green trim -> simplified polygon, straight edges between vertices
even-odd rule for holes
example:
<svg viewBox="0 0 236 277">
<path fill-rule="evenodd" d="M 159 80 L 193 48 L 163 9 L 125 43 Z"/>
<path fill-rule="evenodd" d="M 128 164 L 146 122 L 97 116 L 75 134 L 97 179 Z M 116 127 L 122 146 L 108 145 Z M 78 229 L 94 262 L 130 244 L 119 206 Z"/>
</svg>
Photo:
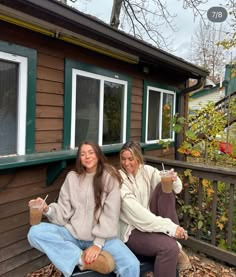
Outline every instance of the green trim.
<svg viewBox="0 0 236 277">
<path fill-rule="evenodd" d="M 14 168 L 18 168 L 35 165 L 41 164 L 52 163 L 56 162 L 69 160 L 74 159 L 76 159 L 77 152 L 77 148 L 73 150 L 64 150 L 49 152 L 38 153 L 30 154 L 19 156 L 4 157 L 0 158 L 0 171 Z M 101 147 L 104 154 L 118 153 L 123 145 L 121 144 L 118 145 L 110 146 L 105 146 Z"/>
<path fill-rule="evenodd" d="M 157 88 L 168 90 L 176 93 L 176 101 L 177 103 L 179 90 L 176 87 L 162 84 L 156 82 L 144 80 L 143 91 L 143 98 L 142 117 L 142 122 L 141 141 L 144 143 L 145 143 L 145 139 L 146 123 L 146 117 L 147 107 L 146 109 L 147 103 L 147 87 L 150 86 Z M 163 148 L 161 144 L 156 143 L 154 144 L 144 144 L 144 149 L 145 150 L 150 150 L 159 149 Z M 176 103 L 174 104 L 177 105 Z"/>
<path fill-rule="evenodd" d="M 177 87 L 165 84 L 163 84 L 158 82 L 146 80 L 143 82 L 146 84 L 146 88 L 147 86 L 151 86 L 153 87 L 167 90 L 171 91 L 176 92 L 176 94 L 180 92 L 180 91 Z"/>
<path fill-rule="evenodd" d="M 46 181 L 47 186 L 51 185 L 56 179 L 63 169 L 66 168 L 67 162 L 69 160 L 76 160 L 77 150 L 62 150 L 58 151 L 41 153 L 37 153 L 19 156 L 8 157 L 0 158 L 0 174 L 8 174 L 13 173 L 20 169 L 24 167 L 32 166 L 42 164 L 48 164 L 47 170 Z M 112 154 L 119 153 L 122 146 L 122 144 L 112 146 L 107 146 L 101 147 L 104 154 L 107 155 Z"/>
<path fill-rule="evenodd" d="M 47 171 L 46 185 L 48 186 L 53 183 L 61 172 L 62 170 L 66 168 L 66 162 L 67 161 L 63 160 L 52 164 L 48 166 Z"/>
<path fill-rule="evenodd" d="M 28 70 L 27 97 L 27 105 L 26 110 L 27 108 L 26 123 L 26 143 L 25 150 L 27 154 L 33 153 L 35 150 L 35 127 L 36 93 L 36 72 L 37 58 L 37 54 L 36 50 L 29 48 L 2 41 L 0 41 L 0 51 L 13 54 L 20 56 L 26 57 L 28 60 Z"/>
<path fill-rule="evenodd" d="M 160 144 L 157 143 L 153 144 L 144 144 L 142 148 L 143 148 L 144 151 L 149 150 L 154 150 L 161 149 L 165 148 Z M 169 147 L 173 147 L 175 145 L 174 142 L 170 142 L 170 143 Z"/>
<path fill-rule="evenodd" d="M 67 59 L 65 61 L 65 79 L 64 110 L 64 122 L 63 145 L 63 149 L 68 149 L 70 145 L 71 124 L 71 108 L 72 86 L 72 69 L 80 70 L 112 78 L 119 80 L 127 81 L 128 84 L 127 89 L 128 89 L 127 94 L 127 116 L 126 120 L 127 124 L 126 137 L 128 140 L 130 137 L 130 130 L 131 108 L 131 97 L 132 85 L 131 78 L 128 76 L 123 74 L 99 67 L 93 65 L 87 64 L 73 60 Z"/>
<path fill-rule="evenodd" d="M 35 165 L 49 163 L 64 160 L 72 159 L 76 157 L 77 150 L 63 150 L 61 151 L 48 152 L 42 153 L 38 153 L 30 154 L 19 156 L 6 157 L 0 158 L 0 170 L 3 170 L 12 168 L 16 168 Z"/>
<path fill-rule="evenodd" d="M 56 179 L 63 169 L 66 168 L 67 162 L 69 160 L 76 160 L 77 154 L 77 150 L 62 150 L 58 151 L 41 153 L 30 154 L 21 156 L 7 157 L 0 159 L 0 174 L 7 174 L 16 172 L 19 169 L 23 167 L 32 166 L 42 164 L 48 164 L 47 170 L 46 181 L 47 186 L 51 185 Z M 107 155 L 112 154 L 119 153 L 122 146 L 122 144 L 112 146 L 107 146 L 101 147 L 104 154 Z M 155 148 L 151 148 L 150 144 L 145 146 L 145 145 L 141 143 L 142 149 L 157 149 Z"/>
</svg>

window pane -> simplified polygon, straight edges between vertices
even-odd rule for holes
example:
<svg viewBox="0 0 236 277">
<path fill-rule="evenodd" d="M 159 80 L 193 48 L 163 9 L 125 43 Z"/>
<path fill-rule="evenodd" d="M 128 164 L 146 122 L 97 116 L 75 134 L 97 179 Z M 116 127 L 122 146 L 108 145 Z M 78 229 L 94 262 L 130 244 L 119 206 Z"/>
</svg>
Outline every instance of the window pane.
<svg viewBox="0 0 236 277">
<path fill-rule="evenodd" d="M 0 60 L 0 155 L 17 154 L 16 144 L 17 146 L 17 113 L 18 91 L 18 64 L 2 60 Z"/>
<path fill-rule="evenodd" d="M 92 78 L 77 75 L 76 90 L 76 120 L 75 125 L 76 123 L 75 138 L 75 146 L 78 146 L 82 141 L 87 140 L 98 142 L 98 135 L 99 113 L 99 97 L 100 81 Z"/>
<path fill-rule="evenodd" d="M 149 94 L 148 113 L 148 140 L 154 140 L 159 139 L 159 117 L 160 99 L 160 92 L 156 91 L 149 90 Z"/>
<path fill-rule="evenodd" d="M 123 105 L 124 85 L 106 81 L 104 84 L 104 109 L 103 118 L 104 116 L 103 125 L 103 145 L 110 144 L 112 144 L 122 142 L 122 125 L 123 119 L 122 117 Z"/>
<path fill-rule="evenodd" d="M 163 93 L 163 101 L 162 120 L 162 139 L 168 139 L 172 138 L 172 128 L 171 124 L 173 113 L 173 104 L 174 96 L 171 94 L 169 94 Z"/>
</svg>

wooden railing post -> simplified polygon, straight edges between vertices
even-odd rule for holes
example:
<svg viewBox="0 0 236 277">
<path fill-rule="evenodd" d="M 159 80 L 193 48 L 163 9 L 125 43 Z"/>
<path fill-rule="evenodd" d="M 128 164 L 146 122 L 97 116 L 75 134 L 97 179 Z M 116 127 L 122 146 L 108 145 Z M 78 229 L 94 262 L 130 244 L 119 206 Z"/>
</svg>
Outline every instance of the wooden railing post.
<svg viewBox="0 0 236 277">
<path fill-rule="evenodd" d="M 234 205 L 234 193 L 235 195 L 234 185 L 232 184 L 230 184 L 229 193 L 229 207 L 228 218 L 227 239 L 227 243 L 229 247 L 229 249 L 232 249 L 232 232 L 229 230 L 233 230 L 233 221 Z"/>
</svg>

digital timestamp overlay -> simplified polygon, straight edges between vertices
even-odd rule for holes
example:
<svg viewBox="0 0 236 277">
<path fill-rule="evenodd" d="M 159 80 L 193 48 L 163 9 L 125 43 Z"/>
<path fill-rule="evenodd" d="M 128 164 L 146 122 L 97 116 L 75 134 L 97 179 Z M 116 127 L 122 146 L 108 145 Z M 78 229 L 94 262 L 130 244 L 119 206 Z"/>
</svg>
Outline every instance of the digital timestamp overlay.
<svg viewBox="0 0 236 277">
<path fill-rule="evenodd" d="M 211 22 L 215 22 L 220 23 L 226 20 L 228 15 L 227 10 L 225 8 L 221 7 L 211 7 L 207 12 L 207 17 Z"/>
</svg>

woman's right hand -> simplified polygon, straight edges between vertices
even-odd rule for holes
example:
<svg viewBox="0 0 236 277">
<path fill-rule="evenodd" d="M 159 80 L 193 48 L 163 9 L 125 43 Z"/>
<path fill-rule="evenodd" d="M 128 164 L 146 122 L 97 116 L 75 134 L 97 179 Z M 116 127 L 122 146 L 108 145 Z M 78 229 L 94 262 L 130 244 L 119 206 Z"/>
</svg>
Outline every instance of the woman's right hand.
<svg viewBox="0 0 236 277">
<path fill-rule="evenodd" d="M 43 213 L 46 213 L 47 212 L 49 208 L 46 202 L 45 203 L 44 200 L 42 198 L 38 197 L 37 199 L 32 199 L 28 202 L 28 206 L 29 206 L 34 202 L 35 204 L 35 202 L 40 205 L 40 204 L 43 204 L 43 209 Z M 44 203 L 44 204 L 42 203 L 44 202 Z"/>
<path fill-rule="evenodd" d="M 175 237 L 175 238 L 180 239 L 182 239 L 187 240 L 188 238 L 188 236 L 187 232 L 183 227 L 179 226 L 178 226 L 176 230 Z"/>
</svg>

